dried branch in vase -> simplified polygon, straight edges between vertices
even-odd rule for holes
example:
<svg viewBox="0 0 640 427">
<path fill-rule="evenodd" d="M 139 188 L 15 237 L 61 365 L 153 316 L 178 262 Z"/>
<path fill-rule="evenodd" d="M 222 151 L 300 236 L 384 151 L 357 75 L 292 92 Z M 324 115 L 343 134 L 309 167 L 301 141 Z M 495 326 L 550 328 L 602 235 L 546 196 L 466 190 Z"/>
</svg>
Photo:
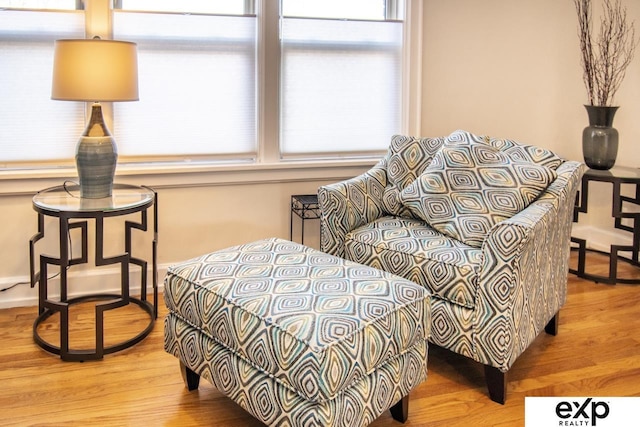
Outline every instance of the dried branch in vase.
<svg viewBox="0 0 640 427">
<path fill-rule="evenodd" d="M 591 105 L 610 106 L 624 78 L 626 70 L 633 58 L 638 41 L 635 35 L 635 21 L 628 22 L 626 8 L 621 5 L 621 0 L 603 0 L 603 11 L 600 21 L 600 30 L 597 41 L 592 41 L 591 0 L 574 0 L 578 18 L 578 31 L 581 53 L 581 61 L 583 68 L 583 78 Z"/>
</svg>

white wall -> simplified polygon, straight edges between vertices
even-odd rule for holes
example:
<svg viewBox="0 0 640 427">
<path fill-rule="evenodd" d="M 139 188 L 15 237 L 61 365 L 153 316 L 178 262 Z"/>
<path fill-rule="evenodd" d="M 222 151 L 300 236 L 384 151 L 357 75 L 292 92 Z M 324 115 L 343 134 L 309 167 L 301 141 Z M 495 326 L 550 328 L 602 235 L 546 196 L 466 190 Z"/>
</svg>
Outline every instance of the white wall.
<svg viewBox="0 0 640 427">
<path fill-rule="evenodd" d="M 583 104 L 588 101 L 583 83 L 577 32 L 577 18 L 572 0 L 426 0 L 424 10 L 423 102 L 422 133 L 438 135 L 460 128 L 478 133 L 515 138 L 549 148 L 570 159 L 582 160 L 581 131 L 588 123 Z M 637 148 L 640 137 L 640 56 L 639 49 L 616 98 L 620 108 L 613 124 L 620 131 L 619 165 L 640 166 L 640 152 Z M 634 19 L 640 37 L 640 2 L 625 0 L 630 19 Z M 595 0 L 594 12 L 599 12 L 599 2 Z"/>
<path fill-rule="evenodd" d="M 583 161 L 581 145 L 582 129 L 589 124 L 584 106 L 588 101 L 582 78 L 576 14 L 573 0 L 425 0 L 424 8 L 422 135 L 446 135 L 457 129 L 464 129 L 474 133 L 514 139 L 548 148 L 569 159 Z M 640 47 L 615 99 L 620 108 L 613 123 L 621 135 L 617 165 L 640 168 Z M 589 215 L 580 214 L 580 223 L 607 230 L 613 223 L 610 217 L 611 185 L 597 183 L 590 187 Z M 635 20 L 636 32 L 640 37 L 640 2 L 636 0 L 623 0 L 630 21 Z M 594 0 L 594 27 L 599 28 L 600 0 Z M 594 243 L 601 248 L 608 242 Z"/>
</svg>

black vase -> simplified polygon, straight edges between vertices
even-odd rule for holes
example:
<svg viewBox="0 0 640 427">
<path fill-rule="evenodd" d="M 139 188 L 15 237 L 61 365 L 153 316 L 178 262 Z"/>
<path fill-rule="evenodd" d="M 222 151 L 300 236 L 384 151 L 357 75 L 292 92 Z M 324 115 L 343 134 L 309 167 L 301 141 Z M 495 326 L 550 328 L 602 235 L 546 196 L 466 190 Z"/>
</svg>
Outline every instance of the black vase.
<svg viewBox="0 0 640 427">
<path fill-rule="evenodd" d="M 607 170 L 613 167 L 617 156 L 619 135 L 617 130 L 612 127 L 613 119 L 618 107 L 585 105 L 589 119 L 589 126 L 583 130 L 582 140 L 582 144 L 584 160 L 589 168 L 601 170 Z"/>
</svg>

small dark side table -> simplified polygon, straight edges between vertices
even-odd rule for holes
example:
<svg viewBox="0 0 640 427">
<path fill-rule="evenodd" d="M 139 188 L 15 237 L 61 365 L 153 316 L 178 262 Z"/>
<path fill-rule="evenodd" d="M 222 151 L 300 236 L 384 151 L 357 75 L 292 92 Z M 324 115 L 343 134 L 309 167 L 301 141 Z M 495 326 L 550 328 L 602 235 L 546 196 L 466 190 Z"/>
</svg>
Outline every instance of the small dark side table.
<svg viewBox="0 0 640 427">
<path fill-rule="evenodd" d="M 157 194 L 151 188 L 120 184 L 114 184 L 112 197 L 98 199 L 80 198 L 78 185 L 52 187 L 38 192 L 33 198 L 33 208 L 38 214 L 38 231 L 30 240 L 30 275 L 32 287 L 39 286 L 39 311 L 33 326 L 33 337 L 36 344 L 48 352 L 58 355 L 65 361 L 80 361 L 102 359 L 104 355 L 131 347 L 146 337 L 152 330 L 158 313 L 157 268 L 157 248 L 158 222 Z M 88 220 L 95 221 L 95 266 L 119 264 L 121 281 L 119 294 L 93 294 L 72 298 L 68 298 L 68 270 L 71 266 L 88 262 Z M 135 336 L 122 342 L 104 347 L 104 312 L 125 306 L 131 303 L 135 304 L 148 314 L 149 320 L 145 329 Z M 69 310 L 72 305 L 88 301 L 98 301 L 95 306 L 95 348 L 71 349 L 69 341 Z M 153 302 L 147 300 L 147 261 L 132 254 L 132 230 L 148 231 L 147 211 L 153 206 L 152 276 Z M 124 224 L 124 253 L 106 258 L 104 252 L 104 218 L 123 216 L 139 213 L 139 221 L 126 220 Z M 45 236 L 45 217 L 57 218 L 59 225 L 59 253 L 58 257 L 42 254 L 36 260 L 36 243 Z M 44 340 L 38 332 L 38 326 L 55 313 L 59 313 L 60 333 L 60 346 Z M 130 264 L 138 266 L 141 274 L 140 299 L 130 295 Z M 49 266 L 59 266 L 59 297 L 53 298 L 49 295 Z M 78 228 L 81 234 L 81 247 L 78 255 L 71 255 L 69 231 Z"/>
<path fill-rule="evenodd" d="M 290 240 L 293 240 L 293 219 L 295 213 L 301 220 L 301 244 L 304 244 L 304 224 L 306 220 L 313 219 L 319 219 L 321 214 L 317 194 L 310 194 L 308 195 L 291 195 L 291 207 L 290 230 Z"/>
<path fill-rule="evenodd" d="M 588 169 L 582 178 L 582 185 L 577 198 L 577 204 L 574 210 L 574 222 L 578 222 L 579 213 L 587 213 L 587 208 L 590 182 L 604 182 L 612 184 L 612 209 L 611 216 L 615 219 L 614 228 L 631 233 L 632 241 L 631 246 L 611 244 L 609 252 L 602 252 L 587 248 L 587 239 L 572 237 L 571 241 L 578 245 L 572 249 L 578 251 L 578 262 L 577 269 L 569 269 L 570 272 L 580 277 L 597 282 L 612 284 L 618 283 L 633 284 L 640 284 L 640 279 L 618 277 L 618 262 L 622 261 L 640 268 L 639 255 L 640 231 L 640 209 L 633 211 L 628 210 L 630 206 L 640 207 L 640 168 L 635 168 L 619 166 L 615 166 L 607 171 Z M 599 252 L 609 256 L 609 275 L 605 276 L 587 273 L 585 269 L 586 263 L 586 255 L 588 251 Z M 624 184 L 634 186 L 634 196 L 623 196 L 621 188 Z M 620 255 L 620 253 L 628 253 L 627 257 Z"/>
</svg>

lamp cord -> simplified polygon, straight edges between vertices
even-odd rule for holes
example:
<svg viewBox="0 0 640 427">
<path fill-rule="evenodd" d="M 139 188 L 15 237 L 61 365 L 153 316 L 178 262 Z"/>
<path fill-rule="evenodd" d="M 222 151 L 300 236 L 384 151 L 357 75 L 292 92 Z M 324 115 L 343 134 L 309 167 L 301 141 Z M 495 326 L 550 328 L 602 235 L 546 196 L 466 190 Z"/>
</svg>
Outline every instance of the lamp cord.
<svg viewBox="0 0 640 427">
<path fill-rule="evenodd" d="M 71 180 L 65 180 L 63 183 L 63 187 L 66 193 L 70 196 L 76 198 L 81 198 L 76 194 L 72 193 L 68 186 L 68 184 L 72 184 L 78 186 L 79 186 L 79 183 L 76 182 Z"/>
<path fill-rule="evenodd" d="M 21 281 L 9 286 L 4 288 L 0 289 L 0 292 L 5 292 L 14 288 L 21 285 L 29 285 L 32 283 L 29 281 Z M 73 249 L 71 236 L 68 230 L 67 236 L 69 243 L 69 253 L 70 259 L 73 259 Z M 48 277 L 47 280 L 53 279 L 59 276 L 61 272 L 58 272 Z M 64 186 L 65 190 L 68 192 L 66 186 L 67 182 L 73 182 L 71 181 L 65 181 Z M 66 269 L 68 270 L 71 267 L 67 265 Z M 75 198 L 76 196 L 71 195 Z"/>
</svg>

